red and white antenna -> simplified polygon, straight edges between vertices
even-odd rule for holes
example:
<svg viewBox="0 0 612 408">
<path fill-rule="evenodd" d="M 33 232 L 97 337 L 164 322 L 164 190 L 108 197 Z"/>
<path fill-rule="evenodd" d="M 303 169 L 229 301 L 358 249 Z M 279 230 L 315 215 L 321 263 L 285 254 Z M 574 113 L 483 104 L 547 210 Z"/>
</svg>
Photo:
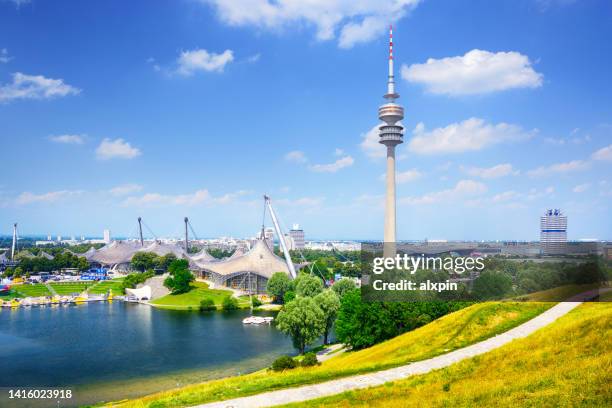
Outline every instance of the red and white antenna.
<svg viewBox="0 0 612 408">
<path fill-rule="evenodd" d="M 399 97 L 399 95 L 395 93 L 394 78 L 393 55 L 393 28 L 390 24 L 389 31 L 389 59 L 388 88 L 385 98 L 392 100 Z"/>
</svg>

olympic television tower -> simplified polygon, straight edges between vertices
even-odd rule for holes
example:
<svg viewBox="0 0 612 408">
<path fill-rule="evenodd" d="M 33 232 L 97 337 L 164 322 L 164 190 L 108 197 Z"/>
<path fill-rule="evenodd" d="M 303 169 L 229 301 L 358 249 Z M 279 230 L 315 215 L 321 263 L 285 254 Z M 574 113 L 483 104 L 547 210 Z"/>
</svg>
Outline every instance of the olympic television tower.
<svg viewBox="0 0 612 408">
<path fill-rule="evenodd" d="M 399 123 L 404 117 L 404 108 L 394 102 L 400 96 L 395 91 L 393 60 L 393 42 L 392 25 L 389 34 L 389 67 L 387 87 L 387 92 L 384 96 L 387 102 L 379 107 L 378 112 L 379 119 L 384 122 L 379 128 L 379 142 L 387 147 L 386 162 L 387 166 L 386 175 L 386 192 L 383 257 L 394 257 L 396 253 L 396 218 L 395 163 L 395 149 L 397 145 L 403 143 L 403 126 Z"/>
</svg>

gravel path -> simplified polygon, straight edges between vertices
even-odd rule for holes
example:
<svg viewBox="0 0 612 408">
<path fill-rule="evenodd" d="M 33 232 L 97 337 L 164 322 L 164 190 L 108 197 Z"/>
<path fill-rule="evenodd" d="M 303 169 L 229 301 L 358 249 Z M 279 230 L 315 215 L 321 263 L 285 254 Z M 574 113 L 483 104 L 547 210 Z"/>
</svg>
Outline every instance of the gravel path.
<svg viewBox="0 0 612 408">
<path fill-rule="evenodd" d="M 158 298 L 163 297 L 171 292 L 162 284 L 167 275 L 162 275 L 160 276 L 155 276 L 150 278 L 143 283 L 138 285 L 139 288 L 148 284 L 151 288 L 151 299 L 149 300 L 154 300 Z"/>
<path fill-rule="evenodd" d="M 516 339 L 523 338 L 548 325 L 578 306 L 582 302 L 563 302 L 556 305 L 534 318 L 506 332 L 478 343 L 429 359 L 386 370 L 329 381 L 321 383 L 267 392 L 251 396 L 200 405 L 197 407 L 216 408 L 245 408 L 266 407 L 308 400 L 341 393 L 346 391 L 382 385 L 387 382 L 400 380 L 415 375 L 446 367 L 465 359 L 480 355 L 500 347 Z"/>
</svg>

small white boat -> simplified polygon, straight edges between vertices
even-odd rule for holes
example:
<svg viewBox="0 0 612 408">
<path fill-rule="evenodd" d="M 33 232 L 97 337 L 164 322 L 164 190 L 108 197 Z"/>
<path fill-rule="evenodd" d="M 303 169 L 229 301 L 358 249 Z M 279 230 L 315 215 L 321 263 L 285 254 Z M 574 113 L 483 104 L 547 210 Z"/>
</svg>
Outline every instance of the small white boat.
<svg viewBox="0 0 612 408">
<path fill-rule="evenodd" d="M 244 319 L 243 320 L 243 324 L 267 324 L 271 323 L 274 318 L 272 317 L 251 316 Z"/>
</svg>

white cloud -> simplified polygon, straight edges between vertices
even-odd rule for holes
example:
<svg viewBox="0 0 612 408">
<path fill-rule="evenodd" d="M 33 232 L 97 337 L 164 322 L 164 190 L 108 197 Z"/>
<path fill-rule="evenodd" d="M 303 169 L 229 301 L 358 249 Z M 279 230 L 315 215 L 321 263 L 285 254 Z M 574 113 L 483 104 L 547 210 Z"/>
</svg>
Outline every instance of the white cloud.
<svg viewBox="0 0 612 408">
<path fill-rule="evenodd" d="M 589 163 L 582 160 L 573 160 L 573 161 L 561 163 L 554 164 L 547 166 L 541 166 L 535 169 L 528 171 L 527 174 L 531 177 L 543 177 L 552 175 L 556 174 L 560 174 L 572 172 L 586 169 L 589 165 Z"/>
<path fill-rule="evenodd" d="M 188 76 L 192 75 L 198 71 L 217 72 L 223 72 L 225 66 L 234 60 L 233 51 L 229 49 L 220 54 L 210 53 L 206 50 L 202 49 L 195 49 L 190 51 L 182 51 L 177 61 L 178 67 L 177 72 L 182 75 Z"/>
<path fill-rule="evenodd" d="M 587 191 L 590 187 L 591 184 L 589 183 L 585 183 L 583 184 L 577 185 L 571 190 L 575 193 L 581 193 Z"/>
<path fill-rule="evenodd" d="M 502 177 L 510 175 L 518 175 L 520 171 L 514 170 L 512 164 L 504 163 L 487 168 L 483 168 L 473 167 L 465 169 L 464 168 L 465 172 L 471 176 L 489 179 Z"/>
<path fill-rule="evenodd" d="M 183 206 L 193 206 L 204 203 L 211 200 L 210 193 L 205 189 L 203 190 L 198 190 L 192 193 L 176 195 L 165 195 L 158 193 L 148 193 L 138 197 L 129 197 L 124 200 L 122 204 L 124 206 L 144 207 L 145 206 L 166 206 L 170 205 Z"/>
<path fill-rule="evenodd" d="M 287 153 L 284 157 L 285 160 L 290 162 L 299 163 L 305 163 L 308 161 L 305 155 L 302 151 L 296 150 Z"/>
<path fill-rule="evenodd" d="M 385 33 L 388 24 L 397 21 L 418 5 L 421 0 L 391 0 L 383 2 L 376 0 L 305 0 L 200 0 L 214 6 L 220 19 L 227 24 L 235 26 L 252 26 L 277 31 L 285 27 L 293 29 L 303 23 L 316 28 L 316 36 L 318 40 L 330 40 L 336 36 L 336 32 L 340 31 L 339 46 L 343 48 L 349 48 L 359 43 L 367 42 Z"/>
<path fill-rule="evenodd" d="M 141 155 L 141 151 L 137 148 L 133 147 L 126 141 L 120 138 L 114 140 L 107 138 L 105 138 L 96 149 L 96 154 L 99 159 L 104 160 L 116 158 L 127 159 L 131 159 Z"/>
<path fill-rule="evenodd" d="M 110 194 L 114 195 L 115 196 L 123 196 L 142 191 L 143 187 L 143 186 L 136 184 L 124 184 L 115 187 L 109 190 Z"/>
<path fill-rule="evenodd" d="M 598 150 L 592 154 L 592 159 L 597 160 L 612 161 L 612 144 Z"/>
<path fill-rule="evenodd" d="M 428 92 L 455 96 L 460 95 L 481 94 L 517 88 L 536 88 L 541 86 L 543 81 L 543 75 L 535 71 L 532 67 L 528 57 L 517 52 L 500 52 L 496 53 L 475 49 L 462 56 L 450 57 L 439 59 L 429 58 L 425 64 L 415 64 L 410 66 L 402 65 L 401 72 L 402 78 L 408 81 L 425 85 Z"/>
<path fill-rule="evenodd" d="M 528 193 L 525 197 L 527 200 L 531 201 L 545 197 L 551 196 L 555 191 L 555 187 L 549 186 L 543 190 L 539 190 L 535 188 L 530 189 Z"/>
<path fill-rule="evenodd" d="M 343 168 L 353 165 L 354 159 L 349 155 L 337 159 L 335 162 L 328 164 L 314 164 L 308 167 L 309 169 L 315 172 L 323 172 L 334 173 Z"/>
<path fill-rule="evenodd" d="M 411 182 L 417 180 L 421 178 L 423 174 L 419 171 L 416 169 L 412 169 L 402 172 L 397 172 L 396 175 L 396 181 L 399 185 L 400 184 Z M 383 175 L 384 179 L 385 175 Z"/>
<path fill-rule="evenodd" d="M 490 200 L 494 203 L 498 203 L 505 202 L 517 199 L 520 197 L 520 194 L 515 191 L 511 190 L 510 191 L 506 191 L 495 195 Z"/>
<path fill-rule="evenodd" d="M 71 95 L 75 95 L 81 92 L 79 89 L 64 83 L 62 79 L 53 79 L 38 75 L 28 75 L 18 72 L 13 74 L 13 82 L 0 86 L 0 103 L 20 99 L 51 99 Z"/>
<path fill-rule="evenodd" d="M 40 194 L 36 194 L 29 192 L 24 192 L 19 195 L 15 200 L 15 205 L 24 205 L 36 203 L 49 203 L 54 202 L 73 196 L 83 193 L 79 191 L 61 190 L 59 191 L 54 191 Z"/>
<path fill-rule="evenodd" d="M 362 151 L 369 157 L 374 159 L 381 158 L 385 157 L 386 153 L 386 147 L 379 143 L 379 124 L 371 128 L 369 131 L 362 135 L 362 141 L 360 144 Z"/>
<path fill-rule="evenodd" d="M 485 193 L 487 189 L 486 185 L 480 182 L 469 180 L 461 180 L 453 188 L 436 192 L 429 193 L 419 197 L 405 197 L 398 200 L 400 204 L 415 205 L 425 205 L 438 203 L 442 202 L 447 203 L 453 203 L 470 196 L 476 196 Z"/>
<path fill-rule="evenodd" d="M 219 197 L 216 197 L 212 199 L 213 202 L 219 204 L 227 204 L 235 201 L 238 198 L 249 194 L 252 192 L 245 190 L 241 190 L 231 193 L 227 193 Z"/>
<path fill-rule="evenodd" d="M 295 199 L 283 199 L 275 200 L 274 203 L 283 206 L 287 206 L 294 207 L 298 206 L 303 207 L 318 207 L 325 201 L 324 197 L 303 197 Z"/>
<path fill-rule="evenodd" d="M 471 118 L 459 123 L 454 123 L 444 127 L 426 131 L 423 123 L 419 123 L 413 131 L 413 136 L 408 145 L 410 151 L 421 154 L 434 154 L 457 153 L 480 150 L 486 147 L 503 142 L 509 142 L 529 139 L 536 131 L 527 132 L 517 125 L 504 123 L 490 124 L 479 118 Z"/>
<path fill-rule="evenodd" d="M 84 143 L 84 137 L 83 135 L 79 135 L 63 134 L 65 135 L 49 136 L 49 140 L 56 143 L 67 144 L 79 144 L 79 145 Z"/>
<path fill-rule="evenodd" d="M 0 63 L 7 63 L 13 58 L 9 56 L 8 51 L 6 48 L 2 48 L 4 49 L 0 49 Z"/>
</svg>

